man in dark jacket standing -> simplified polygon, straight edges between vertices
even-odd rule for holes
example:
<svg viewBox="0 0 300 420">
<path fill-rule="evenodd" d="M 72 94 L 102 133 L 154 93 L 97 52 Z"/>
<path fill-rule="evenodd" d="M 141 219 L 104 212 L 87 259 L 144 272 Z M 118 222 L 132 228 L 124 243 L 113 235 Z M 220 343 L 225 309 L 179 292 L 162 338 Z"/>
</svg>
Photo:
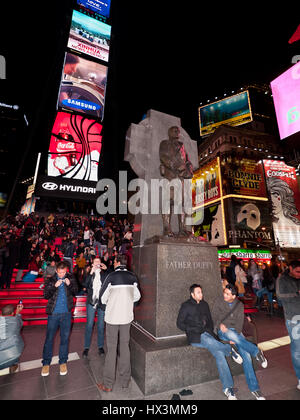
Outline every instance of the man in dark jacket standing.
<svg viewBox="0 0 300 420">
<path fill-rule="evenodd" d="M 58 328 L 60 328 L 60 346 L 59 353 L 60 375 L 67 375 L 67 366 L 69 337 L 71 328 L 71 312 L 73 305 L 73 298 L 76 294 L 78 289 L 76 280 L 74 276 L 67 272 L 67 263 L 61 262 L 57 264 L 56 274 L 51 279 L 45 279 L 44 296 L 48 301 L 48 303 L 46 311 L 48 315 L 47 333 L 43 351 L 43 358 L 42 362 L 43 366 L 41 374 L 43 376 L 48 376 L 52 358 L 54 337 Z"/>
<path fill-rule="evenodd" d="M 212 318 L 208 304 L 203 299 L 202 287 L 196 283 L 190 287 L 190 292 L 191 296 L 189 300 L 182 304 L 177 319 L 177 325 L 180 330 L 185 331 L 190 345 L 200 348 L 205 348 L 215 357 L 219 374 L 223 387 L 223 391 L 229 400 L 237 400 L 233 388 L 234 384 L 233 379 L 225 356 L 231 356 L 238 364 L 242 363 L 242 359 L 229 344 L 224 344 L 218 341 L 213 331 L 214 329 Z"/>
<path fill-rule="evenodd" d="M 294 260 L 289 265 L 289 269 L 282 274 L 278 279 L 276 285 L 276 294 L 283 306 L 287 329 L 291 340 L 291 347 L 292 361 L 298 381 L 297 389 L 300 389 L 300 261 Z"/>
</svg>

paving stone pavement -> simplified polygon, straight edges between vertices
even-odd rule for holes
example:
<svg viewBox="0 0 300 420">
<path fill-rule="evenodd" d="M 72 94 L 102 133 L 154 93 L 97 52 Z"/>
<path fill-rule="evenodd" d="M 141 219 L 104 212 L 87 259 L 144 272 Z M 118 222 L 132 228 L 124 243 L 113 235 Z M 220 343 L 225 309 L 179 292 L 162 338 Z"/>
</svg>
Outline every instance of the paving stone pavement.
<svg viewBox="0 0 300 420">
<path fill-rule="evenodd" d="M 181 388 L 145 397 L 133 379 L 128 389 L 122 389 L 117 377 L 116 383 L 111 393 L 105 393 L 98 390 L 97 383 L 101 382 L 104 360 L 104 356 L 98 356 L 96 337 L 96 331 L 94 331 L 92 343 L 88 359 L 82 359 L 84 332 L 85 324 L 74 324 L 71 335 L 69 352 L 76 356 L 73 361 L 68 362 L 68 374 L 60 377 L 58 364 L 51 365 L 49 377 L 41 377 L 41 365 L 38 359 L 41 359 L 46 330 L 45 326 L 31 327 L 25 327 L 22 332 L 25 344 L 25 348 L 20 361 L 21 365 L 30 361 L 36 361 L 34 368 L 20 371 L 16 373 L 0 376 L 0 400 L 77 400 L 100 401 L 104 404 L 115 401 L 124 401 L 124 404 L 134 401 L 170 401 L 173 394 L 179 394 Z M 262 392 L 267 400 L 300 400 L 300 391 L 296 389 L 297 381 L 292 365 L 289 345 L 285 345 L 265 352 L 268 362 L 268 369 L 258 369 L 257 376 Z M 270 317 L 263 313 L 259 313 L 254 317 L 258 328 L 259 342 L 263 342 L 273 339 L 287 336 L 283 318 L 279 316 Z M 182 396 L 181 401 L 220 400 L 226 400 L 219 379 L 207 383 L 186 387 L 194 393 L 189 396 Z M 248 389 L 244 375 L 234 377 L 238 400 L 255 400 Z M 54 345 L 54 355 L 58 355 L 59 335 L 58 333 Z"/>
</svg>

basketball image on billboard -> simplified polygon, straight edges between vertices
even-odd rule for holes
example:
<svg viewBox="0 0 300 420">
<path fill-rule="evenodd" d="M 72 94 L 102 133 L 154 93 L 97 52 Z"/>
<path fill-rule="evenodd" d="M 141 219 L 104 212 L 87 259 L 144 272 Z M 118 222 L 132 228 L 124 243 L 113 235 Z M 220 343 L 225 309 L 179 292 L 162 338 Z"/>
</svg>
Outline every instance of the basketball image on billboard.
<svg viewBox="0 0 300 420">
<path fill-rule="evenodd" d="M 199 108 L 200 134 L 202 136 L 211 134 L 221 125 L 225 124 L 233 126 L 237 126 L 251 122 L 253 120 L 249 96 L 249 92 L 247 91 L 219 101 Z"/>
<path fill-rule="evenodd" d="M 58 112 L 51 135 L 48 157 L 48 176 L 55 177 L 69 178 L 87 181 L 98 181 L 98 168 L 102 144 L 102 140 L 101 131 L 103 126 L 96 121 L 82 116 L 62 112 Z"/>
<path fill-rule="evenodd" d="M 106 90 L 108 68 L 104 65 L 87 60 L 70 53 L 66 54 L 64 69 L 58 101 L 58 108 L 60 108 L 87 114 L 93 117 L 103 119 L 104 113 L 105 94 Z"/>
<path fill-rule="evenodd" d="M 96 59 L 108 62 L 109 58 L 109 53 L 111 33 L 111 26 L 83 14 L 74 10 L 72 20 L 68 43 L 68 47 L 81 53 L 86 54 Z"/>
</svg>

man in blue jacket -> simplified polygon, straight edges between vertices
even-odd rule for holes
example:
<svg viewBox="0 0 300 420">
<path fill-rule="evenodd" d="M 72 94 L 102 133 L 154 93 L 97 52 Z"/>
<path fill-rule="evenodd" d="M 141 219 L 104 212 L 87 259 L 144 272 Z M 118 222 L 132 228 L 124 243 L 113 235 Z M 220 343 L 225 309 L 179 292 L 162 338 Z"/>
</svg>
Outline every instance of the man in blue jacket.
<svg viewBox="0 0 300 420">
<path fill-rule="evenodd" d="M 51 279 L 45 279 L 44 296 L 48 301 L 46 312 L 48 314 L 47 333 L 43 351 L 43 358 L 42 362 L 43 366 L 41 374 L 43 376 L 48 376 L 52 357 L 54 339 L 58 328 L 60 328 L 60 337 L 61 337 L 59 353 L 60 375 L 66 375 L 67 371 L 68 349 L 71 326 L 72 315 L 71 311 L 73 307 L 73 298 L 76 294 L 78 290 L 77 282 L 74 276 L 66 271 L 68 266 L 66 262 L 60 262 L 57 266 L 56 273 Z"/>
</svg>

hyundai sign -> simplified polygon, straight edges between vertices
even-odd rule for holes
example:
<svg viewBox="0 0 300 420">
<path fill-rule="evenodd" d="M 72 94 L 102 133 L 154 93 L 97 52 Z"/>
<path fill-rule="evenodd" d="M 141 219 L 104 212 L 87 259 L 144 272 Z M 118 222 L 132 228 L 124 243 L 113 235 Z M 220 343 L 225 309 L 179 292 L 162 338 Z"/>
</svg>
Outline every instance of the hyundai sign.
<svg viewBox="0 0 300 420">
<path fill-rule="evenodd" d="M 272 82 L 271 85 L 276 113 L 279 130 L 281 139 L 284 139 L 300 131 L 300 62 L 299 62 Z"/>
<path fill-rule="evenodd" d="M 96 201 L 96 189 L 97 183 L 95 182 L 84 181 L 69 179 L 50 177 L 44 176 L 40 176 L 37 181 L 35 192 L 35 196 L 69 199 L 73 200 Z"/>
</svg>

